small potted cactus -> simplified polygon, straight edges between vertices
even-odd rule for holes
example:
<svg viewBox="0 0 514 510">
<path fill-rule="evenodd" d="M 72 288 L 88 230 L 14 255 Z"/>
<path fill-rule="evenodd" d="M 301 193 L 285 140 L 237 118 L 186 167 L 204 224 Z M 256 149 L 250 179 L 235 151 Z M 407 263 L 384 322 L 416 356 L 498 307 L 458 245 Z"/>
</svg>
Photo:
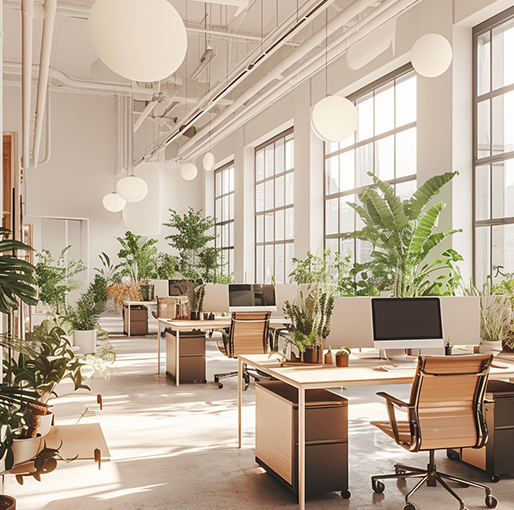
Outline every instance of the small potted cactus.
<svg viewBox="0 0 514 510">
<path fill-rule="evenodd" d="M 339 367 L 347 367 L 348 365 L 349 356 L 351 352 L 350 348 L 345 346 L 346 347 L 342 347 L 336 352 L 335 356 L 336 360 L 336 365 Z"/>
</svg>

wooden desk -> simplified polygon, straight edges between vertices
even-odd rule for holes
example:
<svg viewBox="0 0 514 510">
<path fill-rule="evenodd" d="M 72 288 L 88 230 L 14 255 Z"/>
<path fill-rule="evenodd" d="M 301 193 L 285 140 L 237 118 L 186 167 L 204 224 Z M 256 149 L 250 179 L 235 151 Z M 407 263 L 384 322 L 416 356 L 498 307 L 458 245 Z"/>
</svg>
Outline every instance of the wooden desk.
<svg viewBox="0 0 514 510">
<path fill-rule="evenodd" d="M 157 319 L 159 324 L 157 335 L 158 345 L 158 374 L 160 374 L 161 337 L 161 325 L 167 327 L 176 332 L 176 354 L 175 359 L 176 361 L 175 372 L 177 379 L 176 385 L 179 386 L 179 360 L 179 353 L 180 331 L 189 331 L 194 329 L 202 331 L 215 330 L 219 330 L 230 327 L 231 323 L 231 317 L 224 317 L 212 320 L 179 320 L 160 318 Z M 288 320 L 284 318 L 277 317 L 270 319 L 270 326 L 282 327 Z"/>
<path fill-rule="evenodd" d="M 358 359 L 351 358 L 350 367 L 340 368 L 333 365 L 327 366 L 322 365 L 308 366 L 281 367 L 279 362 L 270 358 L 266 355 L 240 355 L 238 359 L 238 431 L 239 449 L 242 445 L 242 397 L 243 393 L 242 378 L 244 365 L 249 365 L 267 374 L 298 389 L 298 474 L 299 506 L 300 510 L 305 510 L 305 393 L 306 389 L 338 388 L 345 386 L 361 386 L 391 384 L 411 384 L 415 370 L 414 368 L 404 368 L 387 371 L 378 368 L 388 364 L 382 360 Z M 514 377 L 514 362 L 503 359 L 498 361 L 507 368 L 491 368 L 489 378 L 494 379 L 506 379 Z"/>
</svg>

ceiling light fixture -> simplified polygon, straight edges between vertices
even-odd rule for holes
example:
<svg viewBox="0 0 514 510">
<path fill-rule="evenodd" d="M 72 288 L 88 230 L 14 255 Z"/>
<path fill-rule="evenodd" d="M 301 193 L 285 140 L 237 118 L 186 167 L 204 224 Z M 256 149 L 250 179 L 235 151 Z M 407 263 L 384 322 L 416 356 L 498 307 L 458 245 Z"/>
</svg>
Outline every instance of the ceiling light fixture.
<svg viewBox="0 0 514 510">
<path fill-rule="evenodd" d="M 182 63 L 186 54 L 187 44 L 187 36 L 184 23 L 175 9 L 167 0 L 96 0 L 91 10 L 89 20 L 89 29 L 93 46 L 100 59 L 112 70 L 121 76 L 130 80 L 144 82 L 152 82 L 162 80 L 175 72 Z"/>
<path fill-rule="evenodd" d="M 194 179 L 197 175 L 198 171 L 196 166 L 192 163 L 187 163 L 182 166 L 180 171 L 181 175 L 184 179 L 189 181 Z"/>
<path fill-rule="evenodd" d="M 416 41 L 411 50 L 411 61 L 416 72 L 422 76 L 430 78 L 442 75 L 449 67 L 452 61 L 452 49 L 451 45 L 446 38 L 439 34 L 427 34 L 421 37 Z"/>
<path fill-rule="evenodd" d="M 128 202 L 138 202 L 144 199 L 148 192 L 148 186 L 146 182 L 141 178 L 132 175 L 123 178 L 118 182 L 117 191 L 122 198 Z"/>
<path fill-rule="evenodd" d="M 355 105 L 347 99 L 341 96 L 328 96 L 328 8 L 325 9 L 325 28 L 326 32 L 325 59 L 325 71 L 326 97 L 322 99 L 312 108 L 311 115 L 311 126 L 314 132 L 318 137 L 327 142 L 339 142 L 344 140 L 351 136 L 357 128 L 358 122 L 358 114 Z"/>
</svg>

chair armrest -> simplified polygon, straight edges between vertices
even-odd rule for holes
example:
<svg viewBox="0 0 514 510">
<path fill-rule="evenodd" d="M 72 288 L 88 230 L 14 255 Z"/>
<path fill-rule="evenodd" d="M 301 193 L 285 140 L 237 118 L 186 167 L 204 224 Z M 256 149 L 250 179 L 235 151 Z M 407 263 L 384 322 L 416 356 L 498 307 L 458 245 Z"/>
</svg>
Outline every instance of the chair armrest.
<svg viewBox="0 0 514 510">
<path fill-rule="evenodd" d="M 401 408 L 405 408 L 409 409 L 413 407 L 409 404 L 399 399 L 384 392 L 380 392 L 376 394 L 386 399 L 388 415 L 392 430 L 394 435 L 395 441 L 399 444 L 405 444 L 401 440 L 399 436 L 398 427 L 395 412 L 395 405 Z"/>
</svg>

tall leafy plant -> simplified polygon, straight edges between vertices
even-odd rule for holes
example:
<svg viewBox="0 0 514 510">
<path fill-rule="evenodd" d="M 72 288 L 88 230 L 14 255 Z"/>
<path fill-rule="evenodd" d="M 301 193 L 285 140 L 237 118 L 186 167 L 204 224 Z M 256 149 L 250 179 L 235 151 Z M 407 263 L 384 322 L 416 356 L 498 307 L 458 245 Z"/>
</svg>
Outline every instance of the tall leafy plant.
<svg viewBox="0 0 514 510">
<path fill-rule="evenodd" d="M 363 206 L 353 203 L 348 203 L 361 218 L 365 226 L 362 230 L 343 235 L 343 239 L 354 238 L 370 242 L 373 246 L 371 261 L 367 266 L 370 271 L 380 274 L 385 280 L 384 287 L 392 289 L 394 296 L 399 297 L 427 294 L 437 290 L 439 286 L 433 282 L 433 271 L 448 269 L 448 264 L 443 260 L 435 264 L 425 262 L 429 253 L 445 239 L 460 230 L 451 230 L 444 232 L 436 232 L 439 217 L 446 204 L 440 202 L 428 207 L 432 198 L 439 193 L 441 188 L 455 177 L 458 172 L 450 172 L 429 178 L 409 199 L 403 199 L 395 194 L 393 188 L 386 182 L 369 173 L 373 178 L 376 187 L 366 189 L 358 195 Z"/>
<path fill-rule="evenodd" d="M 157 249 L 154 245 L 158 242 L 156 239 L 150 239 L 127 231 L 124 238 L 120 237 L 117 238 L 122 247 L 117 256 L 123 261 L 120 267 L 122 276 L 129 276 L 132 282 L 140 283 L 140 281 L 155 277 L 156 273 L 157 262 L 156 261 Z"/>
<path fill-rule="evenodd" d="M 220 249 L 207 245 L 216 239 L 216 235 L 207 233 L 214 227 L 214 219 L 210 216 L 204 217 L 202 209 L 196 212 L 190 206 L 188 210 L 182 217 L 174 210 L 170 209 L 170 221 L 162 225 L 178 230 L 177 233 L 165 237 L 169 241 L 169 245 L 177 250 L 179 254 L 179 268 L 183 277 L 190 280 L 216 283 L 219 270 L 219 255 Z"/>
</svg>

